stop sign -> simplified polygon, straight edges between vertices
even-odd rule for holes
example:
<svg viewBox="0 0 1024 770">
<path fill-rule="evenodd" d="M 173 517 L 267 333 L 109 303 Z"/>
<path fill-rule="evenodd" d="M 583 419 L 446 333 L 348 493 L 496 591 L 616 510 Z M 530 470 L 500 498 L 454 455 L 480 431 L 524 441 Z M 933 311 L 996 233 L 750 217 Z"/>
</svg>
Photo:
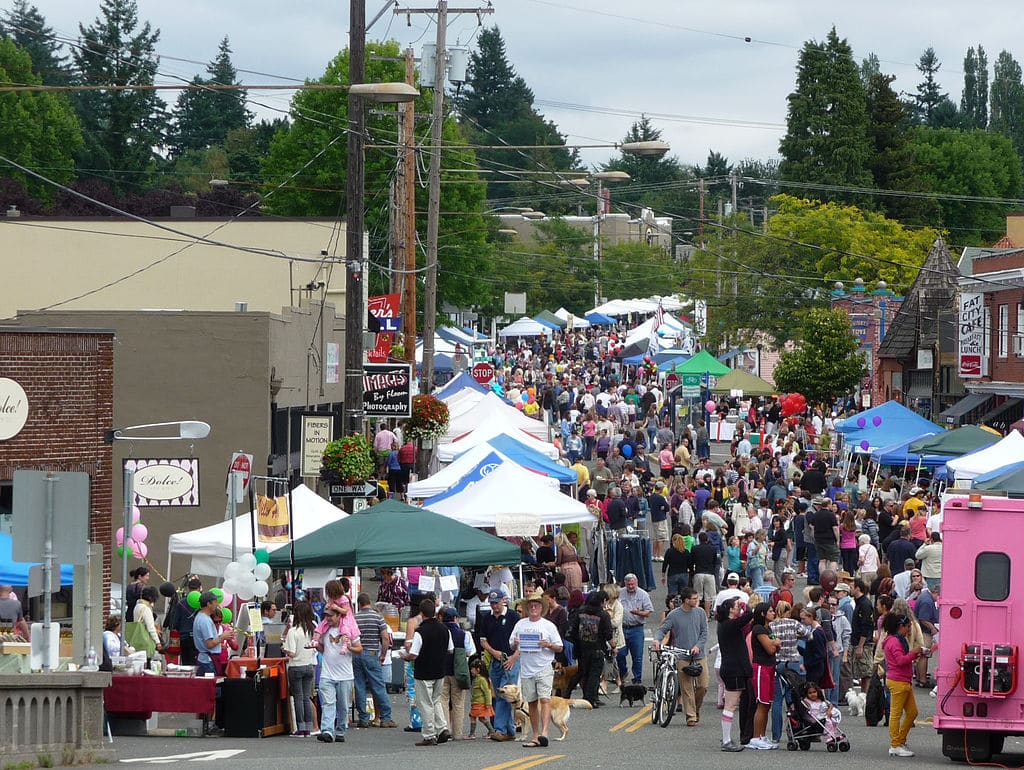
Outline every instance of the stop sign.
<svg viewBox="0 0 1024 770">
<path fill-rule="evenodd" d="M 494 376 L 494 366 L 487 362 L 475 363 L 471 371 L 472 377 L 479 383 L 485 385 L 490 383 Z"/>
<path fill-rule="evenodd" d="M 240 472 L 242 475 L 242 485 L 241 494 L 243 495 L 247 492 L 250 481 L 253 457 L 254 456 L 239 452 L 233 454 L 231 463 L 229 467 L 228 480 L 228 488 L 230 491 L 230 485 L 233 472 Z"/>
<path fill-rule="evenodd" d="M 671 390 L 679 385 L 679 377 L 675 372 L 670 373 L 666 376 L 665 383 L 666 390 Z"/>
</svg>

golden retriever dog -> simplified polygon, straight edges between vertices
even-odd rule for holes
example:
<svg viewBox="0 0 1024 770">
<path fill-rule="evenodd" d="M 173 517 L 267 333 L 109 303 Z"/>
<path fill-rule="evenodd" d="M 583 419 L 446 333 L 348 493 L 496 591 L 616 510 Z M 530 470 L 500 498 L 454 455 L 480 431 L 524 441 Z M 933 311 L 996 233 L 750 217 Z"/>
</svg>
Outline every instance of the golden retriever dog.
<svg viewBox="0 0 1024 770">
<path fill-rule="evenodd" d="M 550 699 L 551 713 L 551 721 L 561 732 L 561 737 L 553 739 L 559 741 L 565 740 L 569 732 L 567 724 L 571 713 L 571 709 L 576 708 L 591 710 L 593 708 L 589 701 L 582 699 L 568 699 L 554 696 Z M 522 728 L 524 740 L 528 740 L 531 729 L 527 704 L 523 701 L 520 689 L 517 685 L 507 685 L 496 689 L 498 695 L 512 705 L 515 724 L 517 728 Z"/>
</svg>

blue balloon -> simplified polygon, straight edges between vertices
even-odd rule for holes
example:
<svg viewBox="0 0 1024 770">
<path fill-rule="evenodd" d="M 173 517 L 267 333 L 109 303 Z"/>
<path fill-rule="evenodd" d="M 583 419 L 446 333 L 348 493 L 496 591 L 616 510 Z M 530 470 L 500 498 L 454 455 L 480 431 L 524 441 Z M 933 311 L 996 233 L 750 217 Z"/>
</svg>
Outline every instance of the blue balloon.
<svg viewBox="0 0 1024 770">
<path fill-rule="evenodd" d="M 622 455 L 627 459 L 631 457 L 633 453 L 632 445 L 626 444 L 622 448 Z"/>
</svg>

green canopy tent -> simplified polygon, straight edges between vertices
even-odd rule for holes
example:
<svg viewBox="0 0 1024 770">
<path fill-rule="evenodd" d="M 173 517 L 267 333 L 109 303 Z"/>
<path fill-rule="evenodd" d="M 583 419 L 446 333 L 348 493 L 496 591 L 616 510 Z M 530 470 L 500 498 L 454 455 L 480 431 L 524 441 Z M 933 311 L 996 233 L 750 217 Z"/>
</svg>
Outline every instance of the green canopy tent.
<svg viewBox="0 0 1024 770">
<path fill-rule="evenodd" d="M 702 350 L 687 361 L 676 366 L 672 371 L 678 374 L 706 374 L 716 377 L 720 377 L 734 371 L 724 364 L 720 362 L 713 356 L 705 350 Z"/>
<path fill-rule="evenodd" d="M 567 321 L 559 317 L 552 312 L 547 310 L 542 310 L 533 319 L 539 322 L 554 325 L 556 328 L 563 329 L 567 328 Z"/>
<path fill-rule="evenodd" d="M 743 369 L 733 369 L 727 374 L 719 378 L 715 387 L 711 389 L 713 393 L 728 393 L 733 390 L 741 390 L 744 396 L 770 396 L 777 392 L 772 384 Z"/>
<path fill-rule="evenodd" d="M 945 455 L 958 457 L 994 444 L 1001 440 L 1001 436 L 978 426 L 968 425 L 953 430 L 947 431 L 912 442 L 908 448 L 908 452 L 914 454 Z"/>
<path fill-rule="evenodd" d="M 983 477 L 992 476 L 989 478 L 980 480 L 976 479 L 972 485 L 973 489 L 992 491 L 1001 491 L 1006 493 L 1008 497 L 1017 499 L 1024 498 L 1024 463 L 1017 462 L 1000 469 L 983 475 Z"/>
<path fill-rule="evenodd" d="M 293 563 L 287 547 L 270 553 L 270 565 L 275 568 L 302 567 L 371 567 L 450 564 L 466 565 L 519 564 L 521 552 L 519 546 L 427 509 L 413 507 L 393 499 L 331 523 L 295 541 Z"/>
</svg>

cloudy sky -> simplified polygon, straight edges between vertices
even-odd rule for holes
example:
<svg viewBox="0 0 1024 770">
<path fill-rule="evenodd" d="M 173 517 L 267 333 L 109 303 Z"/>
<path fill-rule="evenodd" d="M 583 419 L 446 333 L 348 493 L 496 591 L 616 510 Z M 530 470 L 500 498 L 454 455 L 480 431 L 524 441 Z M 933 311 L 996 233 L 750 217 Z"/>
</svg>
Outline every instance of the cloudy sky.
<svg viewBox="0 0 1024 770">
<path fill-rule="evenodd" d="M 500 26 L 510 61 L 535 92 L 538 109 L 557 124 L 572 144 L 606 144 L 621 139 L 638 114 L 647 112 L 683 163 L 702 163 L 712 148 L 734 161 L 747 157 L 767 159 L 776 155 L 786 116 L 786 97 L 793 87 L 798 49 L 808 39 L 823 39 L 833 24 L 850 42 L 858 61 L 873 51 L 882 61 L 882 69 L 896 76 L 896 90 L 913 91 L 920 79 L 914 66 L 924 48 L 934 46 L 942 65 L 939 81 L 959 104 L 963 57 L 968 46 L 982 44 L 991 65 L 1004 47 L 1021 60 L 1024 50 L 1019 33 L 1024 25 L 1024 4 L 1017 0 L 988 0 L 980 4 L 940 0 L 931 4 L 870 0 L 854 3 L 814 0 L 733 0 L 728 3 L 700 3 L 689 0 L 646 0 L 627 4 L 618 0 L 493 0 L 494 13 L 483 17 L 484 24 Z M 191 77 L 203 68 L 179 59 L 209 62 L 224 34 L 230 37 L 236 68 L 264 73 L 241 75 L 248 84 L 288 82 L 271 77 L 298 78 L 317 77 L 348 40 L 348 3 L 343 0 L 245 0 L 139 0 L 140 17 L 160 29 L 161 82 L 174 82 L 171 76 Z M 392 38 L 417 49 L 436 34 L 430 16 L 396 17 L 389 9 L 367 34 L 370 39 Z M 76 38 L 80 21 L 90 22 L 98 13 L 98 0 L 33 0 L 58 34 Z M 468 15 L 449 19 L 448 43 L 472 44 L 477 28 L 477 17 Z M 263 117 L 288 108 L 286 92 L 253 92 L 249 95 L 266 106 L 252 106 Z M 594 148 L 581 153 L 588 165 L 605 160 L 614 151 Z M 386 5 L 384 0 L 366 0 L 368 20 Z M 452 5 L 475 7 L 473 1 L 457 0 Z"/>
</svg>

